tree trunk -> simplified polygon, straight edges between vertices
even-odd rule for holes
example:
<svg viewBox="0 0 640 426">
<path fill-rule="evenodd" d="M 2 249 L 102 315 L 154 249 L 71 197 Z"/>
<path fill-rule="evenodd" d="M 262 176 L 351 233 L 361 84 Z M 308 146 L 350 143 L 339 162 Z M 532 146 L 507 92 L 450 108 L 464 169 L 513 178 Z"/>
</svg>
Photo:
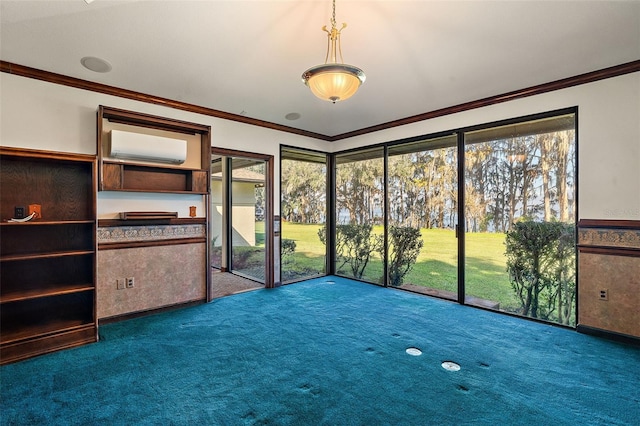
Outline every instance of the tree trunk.
<svg viewBox="0 0 640 426">
<path fill-rule="evenodd" d="M 534 257 L 533 262 L 533 269 L 534 277 L 532 289 L 533 293 L 531 307 L 531 316 L 534 318 L 538 318 L 539 296 L 540 290 L 539 286 L 540 272 L 540 259 L 538 254 L 533 254 Z"/>
<path fill-rule="evenodd" d="M 542 135 L 540 145 L 541 153 L 541 158 L 542 180 L 543 187 L 544 209 L 544 221 L 547 222 L 551 221 L 551 204 L 549 183 L 550 177 L 550 164 L 551 160 L 550 155 L 552 147 L 552 138 L 547 135 Z"/>
<path fill-rule="evenodd" d="M 568 136 L 566 132 L 561 132 L 559 137 L 560 142 L 558 145 L 558 162 L 557 175 L 559 204 L 560 216 L 560 222 L 569 222 L 569 208 L 567 182 L 568 178 L 567 173 L 567 169 L 569 150 Z"/>
</svg>

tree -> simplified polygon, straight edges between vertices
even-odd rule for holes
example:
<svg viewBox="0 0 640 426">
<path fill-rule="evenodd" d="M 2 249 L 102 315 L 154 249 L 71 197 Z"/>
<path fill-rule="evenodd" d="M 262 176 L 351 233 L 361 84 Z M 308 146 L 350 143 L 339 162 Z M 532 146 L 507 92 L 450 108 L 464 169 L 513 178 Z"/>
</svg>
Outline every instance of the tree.
<svg viewBox="0 0 640 426">
<path fill-rule="evenodd" d="M 491 145 L 478 143 L 469 145 L 465 151 L 465 209 L 467 216 L 467 224 L 466 229 L 472 232 L 486 232 L 489 221 L 487 199 L 488 194 L 487 187 L 489 180 L 487 176 L 491 165 Z"/>
<path fill-rule="evenodd" d="M 551 180 L 551 173 L 553 149 L 553 143 L 554 139 L 551 134 L 547 133 L 548 134 L 538 135 L 538 143 L 540 144 L 541 156 L 542 193 L 544 202 L 543 211 L 544 211 L 543 220 L 546 222 L 550 221 L 552 216 L 551 211 L 551 204 L 552 194 L 550 190 Z"/>
<path fill-rule="evenodd" d="M 281 214 L 283 219 L 291 222 L 304 223 L 324 223 L 326 192 L 326 165 L 296 160 L 282 160 L 281 198 L 282 202 Z"/>
<path fill-rule="evenodd" d="M 505 243 L 506 247 L 507 269 L 510 276 L 512 287 L 521 303 L 522 315 L 549 320 L 554 315 L 563 322 L 568 323 L 575 296 L 575 270 L 574 233 L 572 225 L 559 222 L 520 221 L 516 223 L 506 235 Z"/>
<path fill-rule="evenodd" d="M 570 149 L 574 139 L 574 131 L 566 131 L 556 133 L 557 147 L 557 158 L 556 175 L 559 179 L 557 180 L 558 198 L 560 218 L 561 223 L 569 220 L 569 206 L 568 175 L 570 171 L 573 174 L 569 166 L 571 153 L 574 151 Z"/>
<path fill-rule="evenodd" d="M 413 207 L 417 195 L 415 189 L 416 185 L 414 184 L 415 154 L 402 155 L 390 156 L 388 160 L 388 177 L 389 207 L 390 221 L 401 223 L 407 221 L 412 224 L 416 219 L 415 211 Z"/>
<path fill-rule="evenodd" d="M 383 200 L 383 162 L 381 158 L 369 159 L 338 164 L 336 171 L 336 202 L 338 211 L 345 210 L 349 213 L 349 223 L 361 224 L 374 223 L 377 219 L 377 212 L 382 210 Z"/>
<path fill-rule="evenodd" d="M 396 226 L 391 226 L 388 233 L 389 241 L 388 268 L 389 284 L 393 286 L 401 286 L 406 275 L 413 267 L 422 248 L 424 243 L 419 228 Z M 381 243 L 379 248 L 382 257 L 384 258 L 384 251 Z"/>
</svg>

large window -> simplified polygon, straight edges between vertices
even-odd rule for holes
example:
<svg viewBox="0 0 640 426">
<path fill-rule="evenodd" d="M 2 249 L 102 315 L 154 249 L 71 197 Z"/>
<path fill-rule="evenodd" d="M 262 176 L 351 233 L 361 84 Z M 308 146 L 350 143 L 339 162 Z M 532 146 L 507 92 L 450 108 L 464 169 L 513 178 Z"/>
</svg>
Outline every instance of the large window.
<svg viewBox="0 0 640 426">
<path fill-rule="evenodd" d="M 289 282 L 325 274 L 326 266 L 326 247 L 323 239 L 326 232 L 327 206 L 327 154 L 290 147 L 282 147 L 281 154 L 281 276 L 282 282 Z"/>
<path fill-rule="evenodd" d="M 388 148 L 388 285 L 456 300 L 458 296 L 457 260 L 458 242 L 456 238 L 458 185 L 457 174 L 458 160 L 456 135 L 427 139 L 415 142 L 395 145 Z"/>
<path fill-rule="evenodd" d="M 385 283 L 384 269 L 382 258 L 383 253 L 384 195 L 384 148 L 375 148 L 336 155 L 335 160 L 336 174 L 335 193 L 336 200 L 335 257 L 335 269 L 337 274 L 381 284 Z"/>
<path fill-rule="evenodd" d="M 571 326 L 575 326 L 576 280 L 575 232 L 576 210 L 576 147 L 575 110 L 555 114 L 548 114 L 455 132 L 449 135 L 393 143 L 335 154 L 335 204 L 334 273 L 374 283 L 428 294 L 490 309 Z"/>
<path fill-rule="evenodd" d="M 575 109 L 544 114 L 427 137 L 387 143 L 328 155 L 296 148 L 281 148 L 282 280 L 289 281 L 329 273 L 430 295 L 484 308 L 575 327 L 576 309 L 576 140 Z M 334 168 L 328 174 L 328 163 Z"/>
<path fill-rule="evenodd" d="M 576 151 L 574 114 L 557 116 L 465 133 L 465 303 L 472 304 L 568 325 L 575 325 L 576 284 L 575 279 L 575 221 Z"/>
</svg>

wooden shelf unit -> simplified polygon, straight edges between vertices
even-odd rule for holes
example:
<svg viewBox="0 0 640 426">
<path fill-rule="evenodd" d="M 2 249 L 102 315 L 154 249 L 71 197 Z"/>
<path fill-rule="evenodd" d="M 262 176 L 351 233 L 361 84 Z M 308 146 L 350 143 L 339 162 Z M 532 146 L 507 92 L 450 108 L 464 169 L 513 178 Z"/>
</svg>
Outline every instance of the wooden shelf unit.
<svg viewBox="0 0 640 426">
<path fill-rule="evenodd" d="M 115 191 L 207 194 L 209 190 L 210 147 L 211 143 L 210 126 L 202 125 L 103 106 L 100 106 L 98 112 L 97 146 L 99 170 L 98 190 L 103 191 Z M 178 137 L 182 135 L 193 138 L 197 147 L 187 152 L 191 166 L 178 166 L 155 164 L 133 161 L 116 160 L 108 157 L 108 127 L 123 126 L 129 131 L 150 132 L 157 131 Z"/>
<path fill-rule="evenodd" d="M 95 156 L 0 147 L 0 304 L 0 363 L 4 364 L 62 349 L 97 341 L 96 301 L 96 202 L 97 160 Z M 6 222 L 14 215 L 14 206 L 26 207 L 30 204 L 41 204 L 43 217 L 22 223 Z"/>
<path fill-rule="evenodd" d="M 103 175 L 102 190 L 119 191 L 144 192 L 194 193 L 203 194 L 207 193 L 207 171 L 184 169 L 175 169 L 160 167 L 145 166 L 121 163 L 114 163 L 104 160 L 102 164 Z"/>
</svg>

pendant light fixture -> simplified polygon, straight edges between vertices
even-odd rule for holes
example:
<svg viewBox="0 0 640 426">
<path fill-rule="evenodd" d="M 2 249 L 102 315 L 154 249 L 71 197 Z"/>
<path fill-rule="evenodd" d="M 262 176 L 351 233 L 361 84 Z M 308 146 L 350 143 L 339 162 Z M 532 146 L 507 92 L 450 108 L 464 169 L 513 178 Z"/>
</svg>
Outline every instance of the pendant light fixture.
<svg viewBox="0 0 640 426">
<path fill-rule="evenodd" d="M 345 100 L 354 95 L 360 86 L 365 80 L 365 74 L 360 68 L 343 63 L 340 41 L 340 33 L 348 25 L 344 22 L 340 30 L 336 29 L 335 8 L 335 0 L 333 0 L 333 12 L 331 22 L 331 31 L 327 30 L 327 26 L 323 26 L 322 30 L 328 33 L 328 41 L 327 52 L 324 64 L 315 66 L 309 69 L 302 74 L 302 80 L 310 89 L 314 95 L 321 99 L 335 103 L 339 101 Z M 340 60 L 338 63 L 338 56 Z"/>
</svg>

